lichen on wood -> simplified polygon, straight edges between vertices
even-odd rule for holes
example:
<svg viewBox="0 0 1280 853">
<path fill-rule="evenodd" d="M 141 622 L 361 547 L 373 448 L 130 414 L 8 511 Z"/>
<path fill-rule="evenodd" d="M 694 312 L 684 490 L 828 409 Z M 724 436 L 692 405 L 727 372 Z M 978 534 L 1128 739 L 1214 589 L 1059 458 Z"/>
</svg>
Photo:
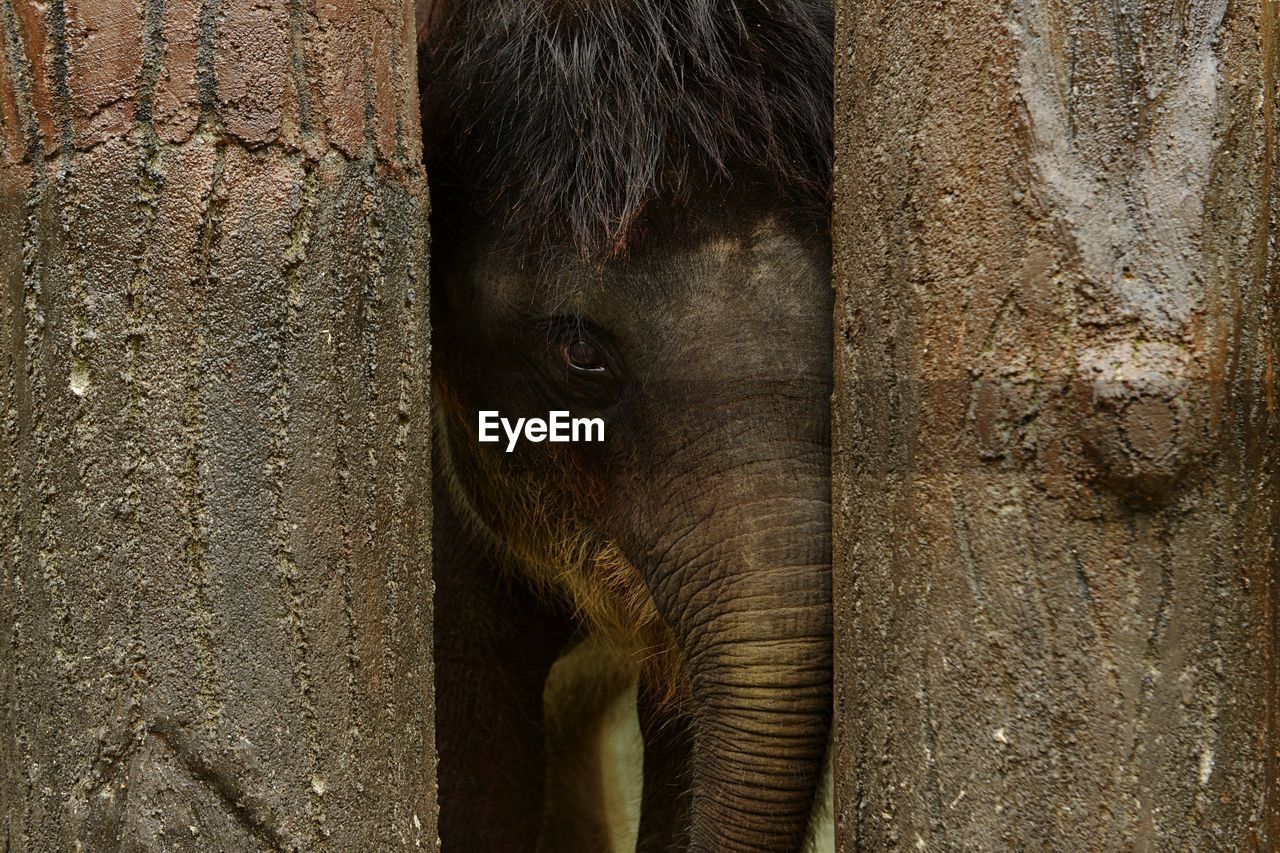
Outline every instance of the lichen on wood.
<svg viewBox="0 0 1280 853">
<path fill-rule="evenodd" d="M 1280 415 L 1276 366 L 1280 355 L 1280 112 L 1276 107 L 1280 3 L 961 0 L 939 4 L 841 3 L 838 32 L 835 276 L 837 288 L 835 443 L 838 835 L 840 849 L 1275 849 L 1280 843 Z"/>
</svg>

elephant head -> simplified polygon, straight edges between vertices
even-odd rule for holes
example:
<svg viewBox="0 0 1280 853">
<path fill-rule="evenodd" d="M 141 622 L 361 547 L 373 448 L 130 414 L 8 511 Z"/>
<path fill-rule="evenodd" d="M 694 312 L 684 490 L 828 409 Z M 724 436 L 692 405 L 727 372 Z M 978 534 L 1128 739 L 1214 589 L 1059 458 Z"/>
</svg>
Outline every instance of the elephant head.
<svg viewBox="0 0 1280 853">
<path fill-rule="evenodd" d="M 688 837 L 694 850 L 794 850 L 803 835 L 827 742 L 831 697 L 829 400 L 831 373 L 829 246 L 823 233 L 735 199 L 683 228 L 674 228 L 634 247 L 627 258 L 594 267 L 569 254 L 539 267 L 536 277 L 500 254 L 469 258 L 438 276 L 451 284 L 437 298 L 435 329 L 444 465 L 472 520 L 549 594 L 569 600 L 588 627 L 646 658 L 647 687 L 689 718 L 693 740 Z M 513 421 L 563 410 L 604 422 L 603 442 L 481 443 L 476 413 L 490 409 Z"/>
</svg>

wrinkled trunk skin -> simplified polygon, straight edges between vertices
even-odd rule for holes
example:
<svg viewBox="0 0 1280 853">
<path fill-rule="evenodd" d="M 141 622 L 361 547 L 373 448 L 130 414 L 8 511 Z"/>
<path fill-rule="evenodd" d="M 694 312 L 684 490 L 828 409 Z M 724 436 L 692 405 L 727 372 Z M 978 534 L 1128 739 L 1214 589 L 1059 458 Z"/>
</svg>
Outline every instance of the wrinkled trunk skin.
<svg viewBox="0 0 1280 853">
<path fill-rule="evenodd" d="M 1280 3 L 1215 0 L 967 0 L 918 4 L 842 0 L 837 31 L 837 171 L 834 239 L 837 331 L 834 471 L 838 846 L 842 850 L 1280 850 L 1280 369 L 1280 110 L 1276 109 Z"/>
<path fill-rule="evenodd" d="M 674 619 L 675 631 L 687 657 L 690 676 L 693 747 L 691 774 L 691 851 L 796 851 L 801 848 L 827 743 L 831 702 L 830 573 L 828 536 L 813 521 L 790 521 L 784 512 L 765 512 L 745 520 L 742 530 L 727 537 L 729 551 L 709 558 L 737 573 L 729 583 L 710 582 L 685 602 L 685 615 Z M 736 601 L 735 610 L 707 616 L 717 600 Z M 709 572 L 709 562 L 688 563 L 683 573 Z M 800 554 L 787 540 L 804 542 L 811 555 Z"/>
<path fill-rule="evenodd" d="M 829 604 L 817 600 L 802 604 L 794 602 L 796 585 L 817 590 L 829 582 L 829 562 L 777 571 L 778 580 L 795 586 L 767 591 L 761 583 L 740 594 L 751 599 L 750 609 L 705 624 L 706 635 L 694 645 L 690 661 L 694 700 L 691 845 L 693 851 L 799 851 L 807 829 L 829 732 L 831 692 Z"/>
<path fill-rule="evenodd" d="M 733 464 L 709 477 L 698 476 L 695 466 L 672 465 L 681 484 L 656 515 L 658 529 L 670 531 L 657 546 L 652 593 L 687 661 L 693 738 L 690 849 L 694 851 L 798 851 L 802 847 L 828 741 L 831 703 L 830 512 L 827 453 L 824 441 L 806 441 L 815 425 L 767 416 L 733 422 L 716 446 Z M 761 423 L 793 428 L 792 437 L 759 433 Z M 785 404 L 789 395 L 780 391 L 770 397 Z M 794 411 L 813 411 L 800 403 Z"/>
<path fill-rule="evenodd" d="M 91 850 L 247 851 L 431 849 L 436 845 L 430 623 L 425 184 L 420 164 L 412 12 L 408 3 L 27 2 L 0 2 L 0 638 L 0 847 L 7 851 Z"/>
</svg>

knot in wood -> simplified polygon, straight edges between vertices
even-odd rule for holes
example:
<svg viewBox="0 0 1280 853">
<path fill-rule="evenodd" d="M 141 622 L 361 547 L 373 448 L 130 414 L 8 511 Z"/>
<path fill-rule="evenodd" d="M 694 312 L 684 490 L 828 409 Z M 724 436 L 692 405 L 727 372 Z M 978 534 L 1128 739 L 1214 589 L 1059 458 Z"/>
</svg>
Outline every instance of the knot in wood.
<svg viewBox="0 0 1280 853">
<path fill-rule="evenodd" d="M 1182 346 L 1163 342 L 1125 341 L 1086 349 L 1077 363 L 1076 385 L 1082 399 L 1081 439 L 1084 452 L 1093 466 L 1092 477 L 1130 502 L 1162 503 L 1172 496 L 1198 452 L 1203 397 L 1194 360 Z"/>
</svg>

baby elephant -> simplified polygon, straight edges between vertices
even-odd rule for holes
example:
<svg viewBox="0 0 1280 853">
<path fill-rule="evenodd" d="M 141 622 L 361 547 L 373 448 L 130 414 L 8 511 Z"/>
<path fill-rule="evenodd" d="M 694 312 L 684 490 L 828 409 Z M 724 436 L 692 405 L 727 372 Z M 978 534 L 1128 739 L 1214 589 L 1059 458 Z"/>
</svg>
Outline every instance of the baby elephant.
<svg viewBox="0 0 1280 853">
<path fill-rule="evenodd" d="M 828 740 L 831 706 L 830 450 L 831 320 L 829 209 L 831 163 L 832 11 L 827 0 L 421 0 L 418 9 L 424 133 L 432 192 L 435 449 L 435 648 L 441 839 L 449 853 L 532 851 L 539 837 L 546 792 L 544 689 L 550 667 L 569 645 L 584 637 L 607 644 L 636 670 L 645 753 L 639 848 L 646 851 L 798 851 L 802 846 Z"/>
</svg>

